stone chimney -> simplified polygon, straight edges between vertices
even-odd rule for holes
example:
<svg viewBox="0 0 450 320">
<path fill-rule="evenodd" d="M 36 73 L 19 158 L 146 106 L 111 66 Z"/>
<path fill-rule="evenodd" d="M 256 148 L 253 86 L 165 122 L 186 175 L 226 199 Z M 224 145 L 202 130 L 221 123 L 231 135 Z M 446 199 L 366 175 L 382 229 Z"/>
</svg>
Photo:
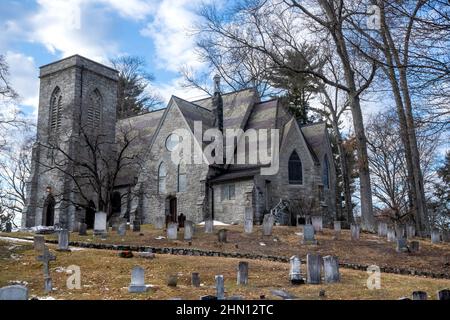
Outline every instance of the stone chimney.
<svg viewBox="0 0 450 320">
<path fill-rule="evenodd" d="M 216 123 L 215 121 L 217 128 L 221 131 L 223 131 L 223 100 L 221 95 L 220 86 L 220 77 L 218 74 L 214 76 L 214 88 L 213 105 L 215 109 L 216 115 Z"/>
</svg>

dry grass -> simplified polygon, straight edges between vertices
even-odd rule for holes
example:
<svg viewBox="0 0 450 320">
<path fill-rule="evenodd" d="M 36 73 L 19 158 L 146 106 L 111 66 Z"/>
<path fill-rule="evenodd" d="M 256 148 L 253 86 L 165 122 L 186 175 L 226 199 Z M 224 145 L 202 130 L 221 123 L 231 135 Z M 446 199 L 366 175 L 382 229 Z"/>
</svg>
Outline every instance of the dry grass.
<svg viewBox="0 0 450 320">
<path fill-rule="evenodd" d="M 214 294 L 214 274 L 224 274 L 227 295 L 241 295 L 248 299 L 258 299 L 262 293 L 268 298 L 276 298 L 269 293 L 273 289 L 285 290 L 301 299 L 319 299 L 319 291 L 323 288 L 326 292 L 326 299 L 397 299 L 403 296 L 410 296 L 413 290 L 427 291 L 432 299 L 436 299 L 436 291 L 450 287 L 450 280 L 435 279 L 389 274 L 381 274 L 381 290 L 368 290 L 366 284 L 368 275 L 364 272 L 345 269 L 341 269 L 342 282 L 338 284 L 331 284 L 291 286 L 287 278 L 289 265 L 285 263 L 249 260 L 249 286 L 236 286 L 236 270 L 239 260 L 210 257 L 159 255 L 153 260 L 146 260 L 139 258 L 124 259 L 117 256 L 117 252 L 101 250 L 82 250 L 65 253 L 53 251 L 55 247 L 51 245 L 51 252 L 57 256 L 57 261 L 51 263 L 51 272 L 53 279 L 53 284 L 56 290 L 50 295 L 57 299 L 167 299 L 175 297 L 186 299 L 198 299 L 201 295 Z M 0 241 L 0 286 L 4 286 L 15 280 L 27 281 L 31 295 L 44 296 L 42 266 L 35 258 L 35 253 L 30 244 L 14 244 Z M 146 274 L 146 282 L 155 286 L 146 294 L 131 294 L 127 292 L 132 267 L 137 265 L 142 266 Z M 74 264 L 81 267 L 82 290 L 70 290 L 65 286 L 68 276 L 62 269 Z M 199 288 L 191 288 L 190 283 L 190 272 L 199 272 L 203 286 Z M 166 280 L 169 275 L 179 273 L 178 287 L 174 288 L 166 286 Z"/>
<path fill-rule="evenodd" d="M 375 235 L 362 233 L 360 241 L 350 241 L 350 230 L 343 230 L 339 240 L 333 240 L 333 231 L 325 228 L 323 233 L 316 235 L 320 245 L 301 245 L 299 235 L 294 234 L 302 230 L 295 227 L 274 226 L 273 237 L 262 237 L 261 226 L 255 226 L 253 235 L 244 234 L 242 226 L 227 226 L 222 228 L 228 229 L 228 243 L 222 244 L 217 242 L 217 234 L 205 234 L 202 226 L 198 227 L 192 242 L 192 248 L 196 248 L 227 252 L 234 252 L 273 255 L 290 257 L 295 254 L 303 258 L 309 253 L 315 252 L 325 255 L 335 255 L 339 257 L 340 262 L 370 265 L 374 264 L 382 267 L 387 266 L 401 268 L 407 268 L 424 271 L 450 274 L 450 244 L 446 243 L 438 244 L 432 244 L 429 239 L 417 239 L 420 243 L 420 252 L 412 254 L 404 253 L 396 253 L 395 244 Z M 165 230 L 156 230 L 150 225 L 143 225 L 141 234 L 128 231 L 125 237 L 118 236 L 116 232 L 110 232 L 106 240 L 95 239 L 90 232 L 88 236 L 80 237 L 77 233 L 71 234 L 71 241 L 96 242 L 114 244 L 121 244 L 142 245 L 156 247 L 188 247 L 187 241 L 180 240 L 174 241 L 165 239 L 156 241 L 156 236 L 165 236 Z M 31 236 L 27 233 L 16 233 L 8 235 L 21 236 Z M 48 235 L 47 239 L 56 239 L 56 235 Z M 179 233 L 179 239 L 183 239 L 183 229 Z M 263 242 L 266 246 L 261 246 L 259 242 Z M 220 228 L 216 226 L 215 233 Z"/>
</svg>

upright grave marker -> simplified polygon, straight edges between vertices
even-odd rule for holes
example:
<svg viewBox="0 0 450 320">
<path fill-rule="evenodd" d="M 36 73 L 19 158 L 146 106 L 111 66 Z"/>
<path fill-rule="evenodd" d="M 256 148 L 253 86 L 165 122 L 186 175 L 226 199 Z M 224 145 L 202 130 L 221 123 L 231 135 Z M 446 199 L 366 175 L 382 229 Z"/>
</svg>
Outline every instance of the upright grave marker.
<svg viewBox="0 0 450 320">
<path fill-rule="evenodd" d="M 28 300 L 28 289 L 26 286 L 20 285 L 10 285 L 12 286 L 8 286 L 0 288 L 0 301 L 9 300 Z"/>
<path fill-rule="evenodd" d="M 177 234 L 178 224 L 173 222 L 171 222 L 168 224 L 167 231 L 167 238 L 170 240 L 176 240 L 177 238 Z"/>
<path fill-rule="evenodd" d="M 134 266 L 132 270 L 131 277 L 131 282 L 129 286 L 128 291 L 131 293 L 141 293 L 146 292 L 148 288 L 145 284 L 145 273 L 143 268 L 138 266 Z"/>
<path fill-rule="evenodd" d="M 271 236 L 274 223 L 274 216 L 271 214 L 266 214 L 263 219 L 263 235 L 266 236 Z"/>
<path fill-rule="evenodd" d="M 240 285 L 247 285 L 248 283 L 248 262 L 245 262 L 241 261 L 240 263 L 239 261 L 237 276 L 237 284 Z"/>
<path fill-rule="evenodd" d="M 44 271 L 44 289 L 45 293 L 48 293 L 52 291 L 52 280 L 50 275 L 49 266 L 50 261 L 55 261 L 56 257 L 50 253 L 49 249 L 45 246 L 43 251 L 41 255 L 36 258 L 38 262 L 39 261 L 43 263 Z"/>
<path fill-rule="evenodd" d="M 316 254 L 307 254 L 307 283 L 310 284 L 320 284 L 321 282 L 321 256 Z"/>
<path fill-rule="evenodd" d="M 323 258 L 324 266 L 324 277 L 325 283 L 335 283 L 340 281 L 340 278 L 339 265 L 337 257 L 331 256 L 326 256 Z"/>
</svg>

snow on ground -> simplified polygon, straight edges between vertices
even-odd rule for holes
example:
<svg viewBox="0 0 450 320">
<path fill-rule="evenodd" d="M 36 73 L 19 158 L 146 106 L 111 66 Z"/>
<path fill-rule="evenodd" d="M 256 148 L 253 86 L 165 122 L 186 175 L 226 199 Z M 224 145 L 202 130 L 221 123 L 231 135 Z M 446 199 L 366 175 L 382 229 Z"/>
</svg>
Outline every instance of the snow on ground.
<svg viewBox="0 0 450 320">
<path fill-rule="evenodd" d="M 221 226 L 228 226 L 231 224 L 227 224 L 220 221 L 214 220 L 213 223 L 214 225 Z M 199 225 L 204 225 L 205 223 L 204 221 L 198 224 Z"/>
</svg>

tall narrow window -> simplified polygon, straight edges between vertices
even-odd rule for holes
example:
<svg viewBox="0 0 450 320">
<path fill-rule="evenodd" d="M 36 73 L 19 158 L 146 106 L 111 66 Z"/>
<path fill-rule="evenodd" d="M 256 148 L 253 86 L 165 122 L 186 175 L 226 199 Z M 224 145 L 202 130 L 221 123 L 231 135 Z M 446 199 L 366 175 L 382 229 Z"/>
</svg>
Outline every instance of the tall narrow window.
<svg viewBox="0 0 450 320">
<path fill-rule="evenodd" d="M 102 108 L 102 97 L 98 89 L 95 89 L 89 96 L 89 102 L 87 110 L 87 124 L 89 128 L 93 129 L 97 128 L 100 124 Z"/>
<path fill-rule="evenodd" d="M 224 184 L 226 185 L 222 185 L 221 194 L 221 199 L 224 200 L 234 200 L 235 198 L 235 185 L 233 184 Z"/>
<path fill-rule="evenodd" d="M 186 167 L 183 161 L 178 166 L 178 192 L 182 192 L 186 191 Z"/>
<path fill-rule="evenodd" d="M 59 87 L 56 87 L 53 92 L 51 97 L 50 104 L 50 129 L 51 134 L 55 134 L 59 132 L 61 130 L 62 120 L 62 96 L 61 91 Z"/>
<path fill-rule="evenodd" d="M 324 188 L 329 189 L 329 164 L 327 155 L 325 155 L 322 168 L 323 172 L 322 173 L 322 182 L 324 186 Z"/>
<path fill-rule="evenodd" d="M 302 165 L 301 161 L 296 151 L 294 150 L 289 159 L 288 167 L 289 183 L 290 184 L 303 184 Z"/>
<path fill-rule="evenodd" d="M 161 193 L 165 193 L 166 191 L 166 182 L 167 170 L 166 166 L 163 161 L 159 166 L 158 173 L 158 192 Z"/>
</svg>

